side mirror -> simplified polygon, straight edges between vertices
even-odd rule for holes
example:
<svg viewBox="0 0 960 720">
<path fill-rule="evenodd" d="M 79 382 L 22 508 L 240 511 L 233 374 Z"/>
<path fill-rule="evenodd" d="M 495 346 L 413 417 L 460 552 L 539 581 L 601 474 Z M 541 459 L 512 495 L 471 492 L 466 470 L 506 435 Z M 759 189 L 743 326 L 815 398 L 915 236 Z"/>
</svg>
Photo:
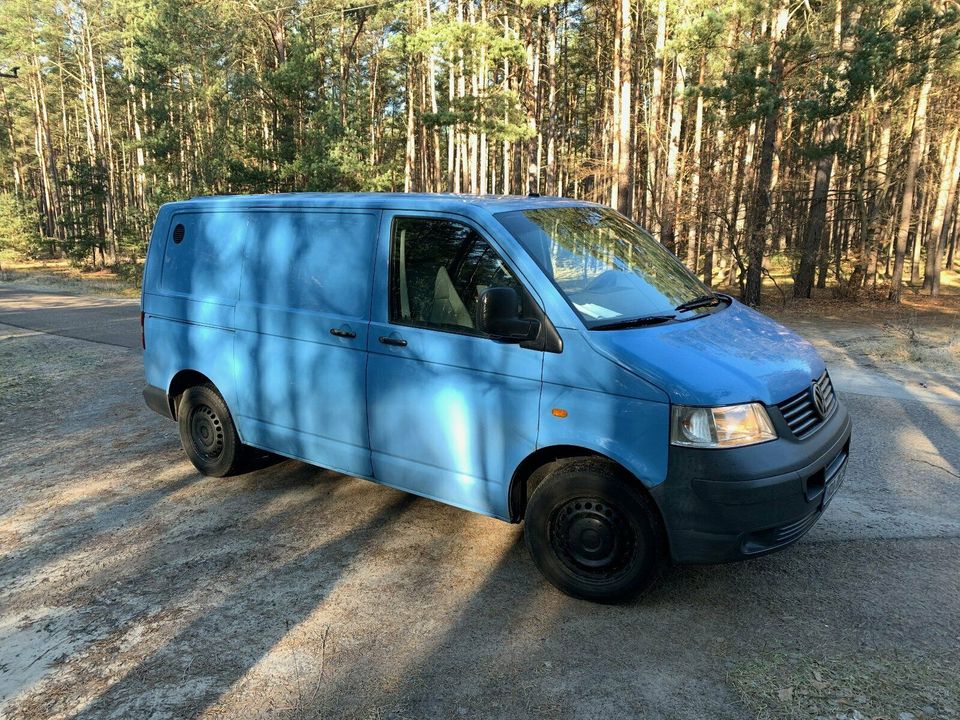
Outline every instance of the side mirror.
<svg viewBox="0 0 960 720">
<path fill-rule="evenodd" d="M 519 317 L 519 299 L 516 291 L 508 287 L 495 287 L 486 289 L 480 294 L 477 310 L 477 326 L 484 333 L 494 339 L 507 342 L 523 342 L 535 340 L 540 330 L 540 322 L 533 319 L 523 319 Z"/>
</svg>

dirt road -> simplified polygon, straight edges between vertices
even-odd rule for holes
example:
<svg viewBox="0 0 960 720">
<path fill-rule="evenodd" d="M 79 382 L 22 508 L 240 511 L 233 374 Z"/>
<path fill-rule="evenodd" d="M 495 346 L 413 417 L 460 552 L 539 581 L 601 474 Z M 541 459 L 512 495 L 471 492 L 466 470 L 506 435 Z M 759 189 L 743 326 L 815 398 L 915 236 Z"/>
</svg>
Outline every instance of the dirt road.
<svg viewBox="0 0 960 720">
<path fill-rule="evenodd" d="M 606 608 L 566 598 L 542 581 L 522 546 L 522 529 L 289 460 L 227 481 L 201 478 L 183 457 L 173 425 L 144 408 L 135 302 L 1 292 L 0 337 L 0 716 L 7 718 L 266 717 L 311 718 L 663 717 L 667 718 L 834 717 L 960 717 L 960 417 L 951 377 L 939 377 L 943 392 L 859 366 L 828 334 L 815 339 L 842 369 L 837 384 L 856 421 L 855 445 L 845 486 L 819 525 L 794 548 L 759 560 L 727 566 L 675 569 L 642 604 Z"/>
</svg>

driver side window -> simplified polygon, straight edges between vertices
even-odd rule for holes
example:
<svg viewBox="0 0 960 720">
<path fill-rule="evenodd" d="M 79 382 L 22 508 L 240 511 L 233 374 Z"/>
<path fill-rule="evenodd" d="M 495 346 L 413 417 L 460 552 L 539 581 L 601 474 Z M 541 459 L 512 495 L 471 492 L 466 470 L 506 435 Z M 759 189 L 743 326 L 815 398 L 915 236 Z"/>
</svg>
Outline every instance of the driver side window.
<svg viewBox="0 0 960 720">
<path fill-rule="evenodd" d="M 394 221 L 392 235 L 390 283 L 390 322 L 471 334 L 480 334 L 476 327 L 476 310 L 480 294 L 490 287 L 511 287 L 522 297 L 523 292 L 520 284 L 491 245 L 474 230 L 463 223 L 440 218 L 399 218 Z"/>
</svg>

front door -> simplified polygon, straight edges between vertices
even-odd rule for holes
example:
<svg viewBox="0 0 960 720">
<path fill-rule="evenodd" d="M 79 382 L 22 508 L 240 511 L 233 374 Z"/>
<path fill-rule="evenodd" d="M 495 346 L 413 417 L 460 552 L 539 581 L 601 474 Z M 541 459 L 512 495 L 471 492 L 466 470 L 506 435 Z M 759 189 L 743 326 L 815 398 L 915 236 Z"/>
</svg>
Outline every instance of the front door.
<svg viewBox="0 0 960 720">
<path fill-rule="evenodd" d="M 479 295 L 486 287 L 513 286 L 525 304 L 533 302 L 515 274 L 487 238 L 466 220 L 435 214 L 395 213 L 382 218 L 379 267 L 388 271 L 375 282 L 373 316 L 367 346 L 369 353 L 367 375 L 368 411 L 373 468 L 377 481 L 477 512 L 506 518 L 508 486 L 512 471 L 536 446 L 543 352 L 487 338 L 477 328 L 474 316 Z"/>
</svg>

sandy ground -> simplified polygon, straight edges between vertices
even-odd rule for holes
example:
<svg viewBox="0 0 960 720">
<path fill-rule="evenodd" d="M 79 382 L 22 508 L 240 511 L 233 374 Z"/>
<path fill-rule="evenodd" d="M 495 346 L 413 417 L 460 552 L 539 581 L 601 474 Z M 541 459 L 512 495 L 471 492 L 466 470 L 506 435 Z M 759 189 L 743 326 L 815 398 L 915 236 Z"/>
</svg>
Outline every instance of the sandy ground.
<svg viewBox="0 0 960 720">
<path fill-rule="evenodd" d="M 0 325 L 0 717 L 9 718 L 341 718 L 550 718 L 960 717 L 960 401 L 956 377 L 938 374 L 939 387 L 924 382 L 917 367 L 878 372 L 864 355 L 843 350 L 844 329 L 805 329 L 838 367 L 837 385 L 856 422 L 854 450 L 844 487 L 819 525 L 790 550 L 742 564 L 674 569 L 644 602 L 607 608 L 564 597 L 541 579 L 522 545 L 522 529 L 290 460 L 226 481 L 201 478 L 182 456 L 174 425 L 143 407 L 140 353 L 135 349 Z"/>
</svg>

